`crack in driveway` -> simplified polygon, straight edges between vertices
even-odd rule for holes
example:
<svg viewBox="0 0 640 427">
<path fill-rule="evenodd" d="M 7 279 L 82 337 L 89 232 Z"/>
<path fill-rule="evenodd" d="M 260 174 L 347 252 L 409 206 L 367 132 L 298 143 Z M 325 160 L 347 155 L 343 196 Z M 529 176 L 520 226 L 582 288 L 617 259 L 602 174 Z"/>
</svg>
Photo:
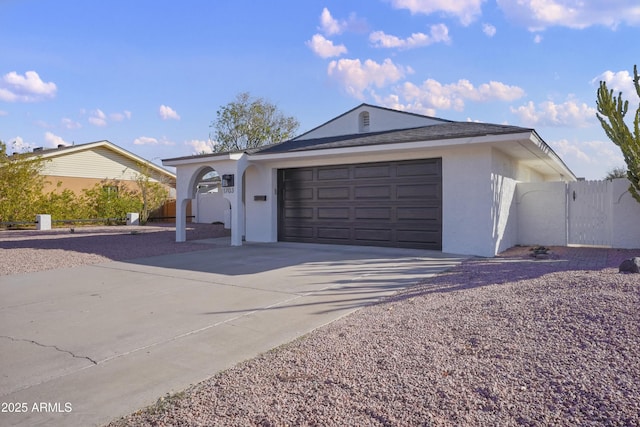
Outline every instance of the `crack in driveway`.
<svg viewBox="0 0 640 427">
<path fill-rule="evenodd" d="M 94 365 L 98 365 L 98 362 L 94 360 L 88 356 L 83 356 L 77 355 L 71 351 L 62 349 L 55 345 L 48 345 L 40 343 L 34 340 L 13 337 L 9 336 L 4 336 L 3 334 L 0 338 L 4 338 L 16 342 L 26 342 L 34 344 L 41 347 L 48 348 L 52 348 L 60 352 L 68 354 L 74 358 L 85 359 L 89 361 Z"/>
</svg>

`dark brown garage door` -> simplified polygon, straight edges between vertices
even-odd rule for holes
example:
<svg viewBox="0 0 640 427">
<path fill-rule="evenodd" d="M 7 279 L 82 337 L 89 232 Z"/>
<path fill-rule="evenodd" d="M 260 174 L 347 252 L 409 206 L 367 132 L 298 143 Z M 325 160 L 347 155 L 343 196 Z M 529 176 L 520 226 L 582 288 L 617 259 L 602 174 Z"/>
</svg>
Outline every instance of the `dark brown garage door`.
<svg viewBox="0 0 640 427">
<path fill-rule="evenodd" d="M 279 220 L 278 237 L 280 241 L 421 248 L 441 250 L 442 244 L 442 175 L 441 158 L 422 160 L 285 169 L 279 169 Z"/>
</svg>

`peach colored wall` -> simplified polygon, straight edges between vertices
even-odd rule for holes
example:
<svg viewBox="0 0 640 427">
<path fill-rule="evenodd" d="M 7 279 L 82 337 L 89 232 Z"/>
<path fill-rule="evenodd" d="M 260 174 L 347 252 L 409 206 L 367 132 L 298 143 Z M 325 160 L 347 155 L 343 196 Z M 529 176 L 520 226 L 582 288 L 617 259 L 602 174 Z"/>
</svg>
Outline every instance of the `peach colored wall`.
<svg viewBox="0 0 640 427">
<path fill-rule="evenodd" d="M 99 184 L 104 181 L 103 179 L 74 177 L 58 176 L 48 176 L 44 176 L 46 182 L 43 190 L 46 194 L 52 191 L 61 192 L 65 189 L 69 189 L 81 196 L 83 189 L 91 189 L 95 184 Z M 137 185 L 135 181 L 120 180 L 120 182 L 125 184 L 129 188 L 134 190 L 137 189 Z M 172 187 L 165 186 L 168 191 Z M 58 181 L 62 184 L 58 188 Z"/>
</svg>

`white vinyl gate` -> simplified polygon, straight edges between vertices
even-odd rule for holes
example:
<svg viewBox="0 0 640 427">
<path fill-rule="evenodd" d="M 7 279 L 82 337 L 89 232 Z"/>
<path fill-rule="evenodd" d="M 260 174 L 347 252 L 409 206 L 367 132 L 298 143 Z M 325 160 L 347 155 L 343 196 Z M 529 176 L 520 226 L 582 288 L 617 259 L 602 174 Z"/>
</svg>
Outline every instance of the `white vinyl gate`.
<svg viewBox="0 0 640 427">
<path fill-rule="evenodd" d="M 615 179 L 611 181 L 547 182 L 517 183 L 517 222 L 518 234 L 517 243 L 521 245 L 541 245 L 554 246 L 577 245 L 640 249 L 640 204 L 629 193 L 629 181 L 625 179 Z"/>
<path fill-rule="evenodd" d="M 568 183 L 568 245 L 612 246 L 612 194 L 610 181 L 578 181 Z"/>
</svg>

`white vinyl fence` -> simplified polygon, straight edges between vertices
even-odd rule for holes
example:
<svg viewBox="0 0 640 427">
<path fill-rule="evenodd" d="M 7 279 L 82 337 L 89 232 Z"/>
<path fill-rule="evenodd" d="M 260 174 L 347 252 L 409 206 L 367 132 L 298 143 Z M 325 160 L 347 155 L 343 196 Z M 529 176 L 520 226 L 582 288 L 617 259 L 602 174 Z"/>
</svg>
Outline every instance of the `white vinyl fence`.
<svg viewBox="0 0 640 427">
<path fill-rule="evenodd" d="M 518 224 L 518 242 L 522 245 L 577 245 L 600 246 L 619 248 L 640 248 L 640 205 L 628 192 L 629 182 L 625 179 L 616 179 L 611 181 L 582 181 L 566 183 L 562 182 L 519 183 L 516 188 Z"/>
</svg>

